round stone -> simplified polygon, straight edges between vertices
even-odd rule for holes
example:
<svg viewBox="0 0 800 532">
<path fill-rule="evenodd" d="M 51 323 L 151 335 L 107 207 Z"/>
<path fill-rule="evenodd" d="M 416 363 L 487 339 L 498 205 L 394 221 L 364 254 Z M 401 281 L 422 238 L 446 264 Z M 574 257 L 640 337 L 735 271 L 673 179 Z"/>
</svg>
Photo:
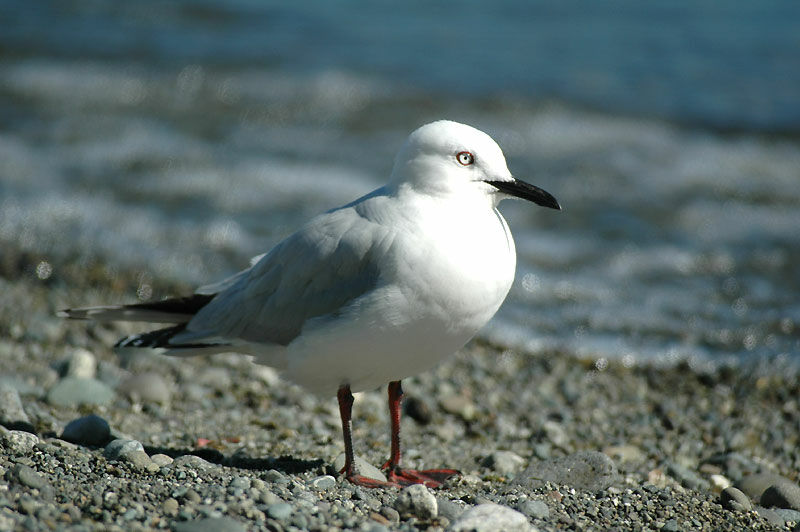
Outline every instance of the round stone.
<svg viewBox="0 0 800 532">
<path fill-rule="evenodd" d="M 800 486 L 792 482 L 787 479 L 773 484 L 764 491 L 760 500 L 761 504 L 766 507 L 774 507 L 793 510 L 800 511 Z"/>
<path fill-rule="evenodd" d="M 106 444 L 111 436 L 110 426 L 107 421 L 96 415 L 92 414 L 71 421 L 67 425 L 62 433 L 61 438 L 66 441 L 82 445 L 95 446 L 100 446 Z"/>
<path fill-rule="evenodd" d="M 4 447 L 10 454 L 17 455 L 22 455 L 30 453 L 39 441 L 38 437 L 35 435 L 24 431 L 12 430 L 3 434 L 0 438 Z"/>
<path fill-rule="evenodd" d="M 748 496 L 740 490 L 734 487 L 726 487 L 720 494 L 720 502 L 723 507 L 729 510 L 744 512 L 751 511 L 753 508 L 752 503 Z"/>
<path fill-rule="evenodd" d="M 438 504 L 435 497 L 428 488 L 421 484 L 416 484 L 404 488 L 399 494 L 395 501 L 394 508 L 402 515 L 411 515 L 423 520 L 435 518 L 438 514 Z"/>
<path fill-rule="evenodd" d="M 291 515 L 293 510 L 292 506 L 286 503 L 276 503 L 269 506 L 266 512 L 268 516 L 278 521 L 283 521 L 288 519 Z"/>
<path fill-rule="evenodd" d="M 482 465 L 488 467 L 500 475 L 512 475 L 522 470 L 525 464 L 525 460 L 517 454 L 510 451 L 495 451 L 482 460 Z"/>
<path fill-rule="evenodd" d="M 333 476 L 327 475 L 323 475 L 325 476 L 318 477 L 312 480 L 311 484 L 313 488 L 319 491 L 325 491 L 333 488 L 336 484 L 336 480 Z"/>
<path fill-rule="evenodd" d="M 144 448 L 140 442 L 136 440 L 122 439 L 116 439 L 107 444 L 104 450 L 104 456 L 109 460 L 120 460 L 123 456 L 133 452 L 139 451 L 144 452 Z"/>
<path fill-rule="evenodd" d="M 47 398 L 48 402 L 56 406 L 74 406 L 82 404 L 95 405 L 104 405 L 110 403 L 115 396 L 115 392 L 105 384 L 95 379 L 91 379 L 68 376 L 62 379 L 52 387 L 48 393 Z"/>
<path fill-rule="evenodd" d="M 448 530 L 452 532 L 529 532 L 531 528 L 525 515 L 510 508 L 491 503 L 477 505 L 466 511 L 455 521 L 451 524 Z"/>
<path fill-rule="evenodd" d="M 549 516 L 549 509 L 546 503 L 536 500 L 526 500 L 518 505 L 517 510 L 530 517 L 536 519 L 547 519 Z"/>
<path fill-rule="evenodd" d="M 96 374 L 96 357 L 90 352 L 83 348 L 77 348 L 72 353 L 67 360 L 66 375 L 68 376 L 80 378 L 93 379 Z"/>
</svg>

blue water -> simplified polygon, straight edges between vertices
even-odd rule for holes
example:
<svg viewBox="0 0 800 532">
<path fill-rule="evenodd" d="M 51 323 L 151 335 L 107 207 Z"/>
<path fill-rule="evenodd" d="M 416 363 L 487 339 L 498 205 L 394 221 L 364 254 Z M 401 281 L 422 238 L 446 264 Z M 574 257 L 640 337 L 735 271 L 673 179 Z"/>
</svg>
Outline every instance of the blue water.
<svg viewBox="0 0 800 532">
<path fill-rule="evenodd" d="M 351 200 L 384 182 L 403 137 L 420 124 L 442 117 L 470 123 L 492 134 L 505 150 L 512 172 L 552 192 L 565 208 L 560 214 L 517 203 L 502 206 L 518 242 L 519 272 L 507 304 L 482 334 L 492 340 L 525 350 L 563 349 L 593 358 L 620 358 L 627 363 L 688 361 L 698 365 L 753 361 L 800 363 L 800 38 L 800 3 L 785 1 L 524 2 L 284 3 L 258 1 L 188 2 L 0 2 L 0 240 L 43 255 L 57 272 L 60 262 L 86 256 L 141 270 L 142 287 L 132 298 L 149 295 L 148 280 L 159 277 L 202 283 L 237 270 L 315 213 Z"/>
</svg>

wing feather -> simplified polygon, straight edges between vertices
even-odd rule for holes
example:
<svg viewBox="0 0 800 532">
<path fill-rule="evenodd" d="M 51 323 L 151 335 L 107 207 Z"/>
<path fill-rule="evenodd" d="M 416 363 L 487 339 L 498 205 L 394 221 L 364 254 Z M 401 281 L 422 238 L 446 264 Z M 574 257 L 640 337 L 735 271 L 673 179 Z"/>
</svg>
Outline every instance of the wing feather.
<svg viewBox="0 0 800 532">
<path fill-rule="evenodd" d="M 379 263 L 392 241 L 392 229 L 367 221 L 352 207 L 346 207 L 320 216 L 280 243 L 249 269 L 234 276 L 233 281 L 197 313 L 184 330 L 171 339 L 171 343 L 201 342 L 208 337 L 244 340 L 250 342 L 286 345 L 298 336 L 308 320 L 325 316 L 335 317 L 345 307 L 377 286 L 380 281 Z"/>
</svg>

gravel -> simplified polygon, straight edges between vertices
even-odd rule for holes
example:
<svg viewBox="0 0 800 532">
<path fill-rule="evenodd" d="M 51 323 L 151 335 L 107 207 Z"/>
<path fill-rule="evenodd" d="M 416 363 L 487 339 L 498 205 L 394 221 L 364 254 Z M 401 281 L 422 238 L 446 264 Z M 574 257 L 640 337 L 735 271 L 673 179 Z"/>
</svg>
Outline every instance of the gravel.
<svg viewBox="0 0 800 532">
<path fill-rule="evenodd" d="M 437 490 L 363 489 L 340 479 L 335 458 L 343 452 L 336 398 L 316 398 L 237 355 L 219 355 L 198 360 L 146 355 L 122 360 L 109 348 L 117 338 L 141 329 L 133 325 L 63 322 L 54 313 L 67 305 L 135 301 L 141 272 L 113 272 L 100 263 L 53 264 L 53 275 L 43 282 L 34 274 L 41 257 L 9 255 L 14 249 L 0 247 L 6 254 L 0 262 L 0 349 L 3 359 L 0 400 L 0 529 L 129 530 L 479 530 L 502 523 L 509 530 L 791 530 L 799 519 L 795 498 L 800 470 L 800 385 L 797 375 L 767 367 L 700 369 L 685 365 L 628 367 L 610 360 L 601 366 L 567 352 L 522 353 L 476 341 L 435 370 L 403 382 L 412 407 L 403 421 L 404 466 L 417 469 L 452 467 L 463 473 Z M 362 471 L 385 462 L 389 447 L 385 389 L 358 394 L 354 406 L 354 441 Z M 189 287 L 151 283 L 154 297 L 188 291 Z M 90 377 L 87 353 L 94 358 L 95 375 Z"/>
</svg>

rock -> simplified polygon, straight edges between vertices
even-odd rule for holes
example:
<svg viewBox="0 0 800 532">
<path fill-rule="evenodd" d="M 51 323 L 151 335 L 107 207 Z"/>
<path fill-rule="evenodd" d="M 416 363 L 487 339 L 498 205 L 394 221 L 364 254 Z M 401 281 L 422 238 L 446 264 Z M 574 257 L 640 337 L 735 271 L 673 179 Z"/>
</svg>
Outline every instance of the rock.
<svg viewBox="0 0 800 532">
<path fill-rule="evenodd" d="M 421 425 L 427 425 L 432 421 L 433 415 L 431 408 L 425 401 L 414 396 L 409 396 L 404 400 L 403 407 L 404 414 L 413 419 Z"/>
<path fill-rule="evenodd" d="M 435 497 L 428 488 L 421 484 L 416 484 L 403 488 L 398 495 L 394 503 L 394 508 L 402 515 L 409 515 L 414 516 L 422 520 L 429 520 L 435 518 L 438 514 L 438 504 Z"/>
<path fill-rule="evenodd" d="M 767 473 L 759 473 L 743 477 L 734 485 L 754 501 L 759 501 L 765 490 L 774 484 L 784 482 L 791 482 L 790 480 L 777 474 Z"/>
<path fill-rule="evenodd" d="M 546 503 L 536 500 L 526 500 L 518 504 L 517 510 L 529 517 L 535 519 L 547 519 L 549 516 L 549 508 Z"/>
<path fill-rule="evenodd" d="M 160 469 L 158 465 L 154 463 L 144 451 L 132 451 L 121 455 L 121 459 L 133 465 L 137 469 L 143 471 L 148 471 L 152 473 L 157 471 Z"/>
<path fill-rule="evenodd" d="M 728 478 L 723 475 L 719 474 L 711 474 L 709 477 L 710 482 L 714 492 L 720 492 L 728 487 L 732 486 L 732 482 Z"/>
<path fill-rule="evenodd" d="M 793 510 L 800 511 L 800 486 L 786 479 L 781 479 L 781 481 L 775 482 L 764 491 L 760 499 L 760 505 L 767 507 L 774 507 Z"/>
<path fill-rule="evenodd" d="M 311 481 L 311 484 L 314 489 L 320 491 L 325 491 L 334 488 L 336 485 L 336 479 L 332 476 L 328 475 L 324 475 L 316 478 Z"/>
<path fill-rule="evenodd" d="M 215 467 L 215 465 L 198 456 L 192 455 L 181 455 L 173 460 L 171 465 L 175 467 L 184 467 L 201 470 L 207 470 Z"/>
<path fill-rule="evenodd" d="M 34 489 L 44 489 L 48 484 L 47 480 L 41 475 L 29 466 L 21 464 L 17 464 L 11 469 L 14 476 L 21 484 Z"/>
<path fill-rule="evenodd" d="M 400 519 L 400 514 L 393 508 L 389 506 L 382 506 L 380 510 L 380 514 L 386 518 L 390 523 L 399 523 Z"/>
<path fill-rule="evenodd" d="M 269 469 L 264 475 L 264 479 L 270 483 L 279 484 L 287 484 L 290 482 L 283 473 L 274 469 Z M 341 455 L 342 460 L 341 461 L 342 467 L 344 463 L 344 454 Z M 335 463 L 338 463 L 339 458 L 337 458 Z M 341 470 L 341 466 L 336 469 Z"/>
<path fill-rule="evenodd" d="M 458 518 L 464 512 L 464 508 L 456 503 L 445 498 L 437 497 L 438 515 L 439 518 L 445 518 L 452 522 Z"/>
<path fill-rule="evenodd" d="M 28 432 L 16 430 L 12 430 L 0 435 L 0 442 L 2 442 L 2 446 L 9 454 L 16 455 L 24 455 L 30 453 L 39 441 L 37 436 Z"/>
<path fill-rule="evenodd" d="M 778 527 L 782 527 L 785 525 L 785 521 L 782 515 L 777 510 L 773 509 L 768 509 L 761 506 L 757 506 L 754 508 L 758 515 L 765 519 L 771 524 Z"/>
<path fill-rule="evenodd" d="M 18 390 L 8 382 L 0 381 L 0 424 L 12 429 L 24 430 L 28 432 L 35 432 L 25 411 L 24 411 Z"/>
<path fill-rule="evenodd" d="M 531 528 L 525 515 L 507 507 L 496 504 L 490 503 L 476 506 L 466 511 L 448 527 L 447 531 L 454 532 L 529 532 Z"/>
<path fill-rule="evenodd" d="M 162 376 L 156 373 L 151 372 L 131 376 L 120 384 L 119 391 L 127 395 L 134 401 L 148 402 L 160 404 L 165 404 L 169 402 L 171 398 L 171 392 L 170 387 Z"/>
<path fill-rule="evenodd" d="M 441 408 L 447 413 L 461 417 L 464 421 L 469 421 L 475 418 L 477 414 L 477 409 L 471 399 L 462 394 L 452 394 L 441 398 L 439 402 Z"/>
<path fill-rule="evenodd" d="M 173 463 L 173 459 L 169 456 L 164 454 L 159 453 L 153 455 L 150 457 L 153 462 L 160 467 L 164 467 Z"/>
<path fill-rule="evenodd" d="M 110 427 L 107 421 L 99 416 L 92 414 L 71 421 L 67 425 L 61 435 L 61 439 L 73 443 L 90 446 L 102 446 L 106 444 L 111 437 Z"/>
<path fill-rule="evenodd" d="M 104 456 L 109 460 L 117 460 L 121 459 L 128 454 L 139 451 L 144 452 L 144 448 L 140 442 L 136 440 L 122 439 L 115 439 L 106 445 L 104 452 Z"/>
<path fill-rule="evenodd" d="M 105 384 L 95 379 L 91 379 L 68 376 L 62 379 L 54 386 L 50 390 L 47 395 L 48 402 L 56 406 L 74 406 L 82 404 L 97 405 L 104 405 L 110 403 L 115 396 L 115 392 Z"/>
<path fill-rule="evenodd" d="M 558 484 L 566 484 L 578 490 L 595 492 L 607 489 L 616 481 L 618 476 L 615 464 L 607 455 L 594 451 L 583 451 L 565 457 L 536 462 L 531 464 L 514 479 L 514 484 L 536 489 L 543 486 L 547 482 Z"/>
<path fill-rule="evenodd" d="M 661 532 L 679 532 L 681 529 L 676 519 L 668 519 L 661 528 Z"/>
<path fill-rule="evenodd" d="M 355 465 L 358 473 L 365 477 L 384 482 L 388 481 L 385 476 L 381 471 L 359 456 L 355 456 Z M 341 453 L 335 460 L 333 466 L 335 471 L 339 471 L 344 467 L 345 459 L 344 453 Z"/>
<path fill-rule="evenodd" d="M 543 424 L 542 428 L 548 440 L 554 445 L 559 448 L 566 449 L 569 443 L 569 437 L 562 425 L 555 421 L 551 420 L 547 420 Z"/>
<path fill-rule="evenodd" d="M 789 523 L 793 523 L 793 530 L 800 530 L 800 527 L 796 526 L 800 523 L 800 511 L 789 509 L 778 508 L 773 510 L 778 516 L 784 520 L 784 526 Z"/>
<path fill-rule="evenodd" d="M 620 445 L 616 446 L 610 446 L 603 449 L 603 453 L 607 455 L 618 463 L 638 462 L 643 461 L 646 457 L 645 453 L 638 447 L 634 445 Z"/>
<path fill-rule="evenodd" d="M 179 504 L 177 500 L 171 497 L 167 499 L 162 503 L 162 509 L 163 513 L 169 516 L 173 516 L 177 514 L 179 508 Z"/>
<path fill-rule="evenodd" d="M 177 521 L 172 524 L 172 532 L 246 532 L 246 527 L 237 521 L 229 517 L 211 517 L 207 518 L 189 521 Z"/>
<path fill-rule="evenodd" d="M 270 505 L 266 510 L 267 515 L 273 519 L 280 521 L 284 521 L 288 519 L 291 515 L 293 511 L 292 506 L 287 503 L 282 502 Z"/>
<path fill-rule="evenodd" d="M 89 379 L 93 379 L 96 375 L 97 364 L 95 356 L 90 352 L 83 348 L 76 348 L 66 361 L 65 376 Z"/>
<path fill-rule="evenodd" d="M 698 491 L 707 491 L 710 487 L 709 482 L 690 469 L 675 462 L 667 462 L 667 473 L 672 477 L 680 482 L 685 487 Z"/>
<path fill-rule="evenodd" d="M 723 507 L 729 510 L 743 512 L 751 511 L 753 507 L 752 503 L 748 496 L 740 490 L 734 487 L 728 487 L 723 489 L 720 495 L 720 502 Z"/>
<path fill-rule="evenodd" d="M 525 466 L 525 460 L 517 454 L 510 451 L 495 451 L 482 460 L 482 465 L 490 468 L 497 473 L 501 475 L 513 475 L 520 471 Z"/>
</svg>

